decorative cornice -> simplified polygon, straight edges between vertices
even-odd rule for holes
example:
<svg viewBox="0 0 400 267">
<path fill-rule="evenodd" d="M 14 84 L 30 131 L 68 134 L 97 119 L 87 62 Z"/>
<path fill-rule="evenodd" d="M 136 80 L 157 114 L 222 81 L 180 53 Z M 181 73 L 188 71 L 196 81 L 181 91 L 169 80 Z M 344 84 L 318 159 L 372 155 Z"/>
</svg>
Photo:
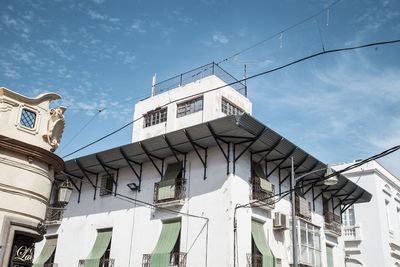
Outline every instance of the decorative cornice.
<svg viewBox="0 0 400 267">
<path fill-rule="evenodd" d="M 27 164 L 8 158 L 0 157 L 0 164 L 5 164 L 19 169 L 23 169 L 37 174 L 42 176 L 45 178 L 50 180 L 51 181 L 49 177 L 49 173 L 48 170 L 44 170 L 31 164 Z"/>
<path fill-rule="evenodd" d="M 24 155 L 33 157 L 50 165 L 53 166 L 55 175 L 64 169 L 64 162 L 62 158 L 51 152 L 37 146 L 32 145 L 15 139 L 0 135 L 0 148 L 1 148 L 16 152 Z"/>
<path fill-rule="evenodd" d="M 61 98 L 61 96 L 55 93 L 47 93 L 41 94 L 35 98 L 30 98 L 22 95 L 3 87 L 0 87 L 0 97 L 4 97 L 4 96 L 19 100 L 29 104 L 37 104 L 47 100 L 56 100 Z"/>
</svg>

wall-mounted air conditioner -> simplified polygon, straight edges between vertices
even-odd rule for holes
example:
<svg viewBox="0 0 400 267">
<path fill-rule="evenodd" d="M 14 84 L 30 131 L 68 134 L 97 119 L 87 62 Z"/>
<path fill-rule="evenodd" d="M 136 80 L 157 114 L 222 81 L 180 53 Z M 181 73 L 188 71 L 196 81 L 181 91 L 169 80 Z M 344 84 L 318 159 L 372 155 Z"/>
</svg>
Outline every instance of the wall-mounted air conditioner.
<svg viewBox="0 0 400 267">
<path fill-rule="evenodd" d="M 288 216 L 279 212 L 275 212 L 274 214 L 274 218 L 273 223 L 274 230 L 283 230 L 288 228 Z"/>
</svg>

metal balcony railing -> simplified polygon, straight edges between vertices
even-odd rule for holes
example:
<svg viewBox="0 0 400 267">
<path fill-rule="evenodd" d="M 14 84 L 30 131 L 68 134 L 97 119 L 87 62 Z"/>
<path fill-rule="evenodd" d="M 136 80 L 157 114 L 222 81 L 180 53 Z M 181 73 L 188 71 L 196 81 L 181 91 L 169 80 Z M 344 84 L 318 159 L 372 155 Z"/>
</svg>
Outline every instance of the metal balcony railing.
<svg viewBox="0 0 400 267">
<path fill-rule="evenodd" d="M 99 265 L 99 267 L 114 267 L 114 261 L 116 260 L 112 259 L 101 259 Z M 86 260 L 79 260 L 79 266 L 77 267 L 85 267 L 85 264 Z"/>
<path fill-rule="evenodd" d="M 260 179 L 262 178 L 255 177 L 251 179 L 252 189 L 252 200 L 258 200 L 260 201 L 253 205 L 261 205 L 265 204 L 269 207 L 273 209 L 275 206 L 275 201 L 274 196 L 275 192 L 275 188 L 273 184 L 271 184 L 272 188 L 271 192 L 266 191 L 261 188 L 260 183 Z"/>
<path fill-rule="evenodd" d="M 154 184 L 154 199 L 153 197 L 154 204 L 158 204 L 165 203 L 177 200 L 182 200 L 185 198 L 186 186 L 185 188 L 186 180 L 181 178 L 177 178 L 175 181 L 175 183 L 174 196 L 169 198 L 164 198 L 160 199 L 159 197 L 159 193 L 160 187 L 159 182 Z"/>
<path fill-rule="evenodd" d="M 331 212 L 325 212 L 324 216 L 325 220 L 325 230 L 331 231 L 334 233 L 338 235 L 341 235 L 341 217 Z"/>
<path fill-rule="evenodd" d="M 295 208 L 296 216 L 300 217 L 307 220 L 311 220 L 311 207 L 310 202 L 303 198 L 298 196 L 296 196 L 295 199 Z"/>
<path fill-rule="evenodd" d="M 263 258 L 261 254 L 254 254 L 248 253 L 247 256 L 247 267 L 263 267 L 262 261 L 262 257 Z"/>
<path fill-rule="evenodd" d="M 46 223 L 49 224 L 59 222 L 63 219 L 63 215 L 65 208 L 60 207 L 55 205 L 51 205 L 47 208 L 46 217 Z"/>
<path fill-rule="evenodd" d="M 247 89 L 246 85 L 240 82 L 230 74 L 223 69 L 216 63 L 213 62 L 194 69 L 155 84 L 155 94 L 159 94 L 166 91 L 191 83 L 206 77 L 214 75 L 218 77 L 227 84 L 238 82 L 229 86 L 234 89 L 243 95 L 247 97 Z"/>
<path fill-rule="evenodd" d="M 180 252 L 178 253 L 171 253 L 170 256 L 170 262 L 169 266 L 172 267 L 186 267 L 186 263 L 187 253 Z M 144 254 L 143 257 L 142 263 L 142 267 L 150 267 L 151 259 L 151 254 Z"/>
</svg>

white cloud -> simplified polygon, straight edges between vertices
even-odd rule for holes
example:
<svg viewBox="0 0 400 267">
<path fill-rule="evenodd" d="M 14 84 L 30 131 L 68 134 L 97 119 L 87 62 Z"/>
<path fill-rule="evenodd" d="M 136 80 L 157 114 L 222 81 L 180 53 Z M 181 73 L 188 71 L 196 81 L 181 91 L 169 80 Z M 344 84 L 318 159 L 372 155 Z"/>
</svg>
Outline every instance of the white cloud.
<svg viewBox="0 0 400 267">
<path fill-rule="evenodd" d="M 106 0 L 92 0 L 94 3 L 99 4 L 103 4 Z"/>
<path fill-rule="evenodd" d="M 90 18 L 99 20 L 103 20 L 107 19 L 107 16 L 105 15 L 103 15 L 93 10 L 88 10 L 88 14 Z"/>
<path fill-rule="evenodd" d="M 143 26 L 143 21 L 139 19 L 138 19 L 131 25 L 131 29 L 132 29 L 138 32 L 142 33 L 146 33 L 146 31 L 147 30 L 143 29 L 142 24 Z"/>
<path fill-rule="evenodd" d="M 17 68 L 19 68 L 14 65 L 16 64 L 12 64 L 3 60 L 0 60 L 0 73 L 1 73 L 6 77 L 12 79 L 19 79 L 23 76 L 18 72 Z"/>
<path fill-rule="evenodd" d="M 39 42 L 47 46 L 51 50 L 59 56 L 68 60 L 72 60 L 74 57 L 74 55 L 71 55 L 65 52 L 61 47 L 57 41 L 49 39 L 46 39 Z"/>
<path fill-rule="evenodd" d="M 215 32 L 212 37 L 213 41 L 216 42 L 223 44 L 225 44 L 229 43 L 229 41 L 227 37 L 223 34 L 219 32 Z"/>
</svg>

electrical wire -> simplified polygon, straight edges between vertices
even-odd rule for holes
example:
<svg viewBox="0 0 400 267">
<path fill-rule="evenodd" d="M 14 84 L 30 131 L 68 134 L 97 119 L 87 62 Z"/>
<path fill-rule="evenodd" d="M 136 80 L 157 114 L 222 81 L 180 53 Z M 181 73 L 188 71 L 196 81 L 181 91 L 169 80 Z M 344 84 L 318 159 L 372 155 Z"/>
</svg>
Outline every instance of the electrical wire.
<svg viewBox="0 0 400 267">
<path fill-rule="evenodd" d="M 323 12 L 328 10 L 343 0 L 337 0 L 328 6 L 324 8 L 310 16 L 280 31 L 275 33 L 256 43 L 244 49 L 237 52 L 230 56 L 223 59 L 216 64 L 219 64 L 225 62 L 229 60 L 258 46 L 278 36 L 282 36 L 284 32 L 286 32 L 316 17 Z"/>
<path fill-rule="evenodd" d="M 388 41 L 371 43 L 363 45 L 356 46 L 336 49 L 327 50 L 304 57 L 286 64 L 251 76 L 235 81 L 231 83 L 220 86 L 198 93 L 194 94 L 171 101 L 165 104 L 160 106 L 159 108 L 165 107 L 172 103 L 178 102 L 188 98 L 204 94 L 213 91 L 217 90 L 239 83 L 280 70 L 296 64 L 310 59 L 316 57 L 327 54 L 364 48 L 375 46 L 391 44 L 400 42 L 400 39 Z M 68 154 L 61 157 L 64 158 L 68 157 L 108 137 L 122 130 L 137 121 L 143 118 L 143 115 L 142 115 L 110 133 Z"/>
</svg>

